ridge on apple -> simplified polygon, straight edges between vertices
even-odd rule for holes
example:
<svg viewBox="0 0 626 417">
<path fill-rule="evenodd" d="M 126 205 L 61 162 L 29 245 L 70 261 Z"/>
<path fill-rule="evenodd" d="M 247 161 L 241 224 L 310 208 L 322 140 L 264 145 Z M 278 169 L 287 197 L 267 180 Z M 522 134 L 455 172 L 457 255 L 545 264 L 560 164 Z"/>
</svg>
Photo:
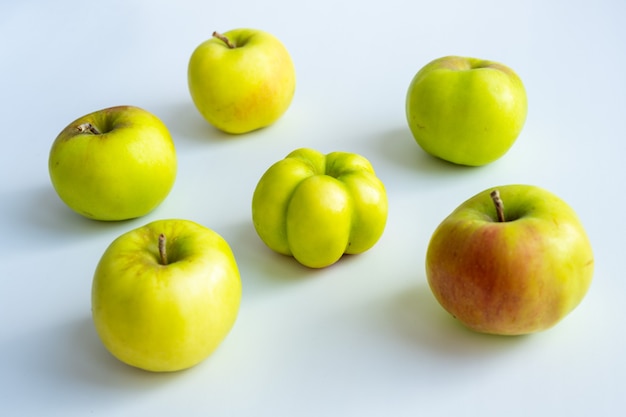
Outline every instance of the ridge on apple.
<svg viewBox="0 0 626 417">
<path fill-rule="evenodd" d="M 415 140 L 424 151 L 433 156 L 459 165 L 480 166 L 488 164 L 502 157 L 514 144 L 521 132 L 526 120 L 528 107 L 526 90 L 520 77 L 510 67 L 494 61 L 458 56 L 446 56 L 432 61 L 420 69 L 410 83 L 406 97 L 406 116 L 409 127 Z"/>
<path fill-rule="evenodd" d="M 211 38 L 198 45 L 191 55 L 188 65 L 188 88 L 194 104 L 204 119 L 218 129 L 231 134 L 243 134 L 272 125 L 288 110 L 295 92 L 296 82 L 295 67 L 288 51 L 281 41 L 271 34 L 257 29 L 242 28 L 228 31 L 224 33 L 214 32 Z"/>
<path fill-rule="evenodd" d="M 549 191 L 535 186 L 515 184 L 485 190 L 466 200 L 441 222 L 432 235 L 426 254 L 426 274 L 429 285 L 435 297 L 444 309 L 469 328 L 479 332 L 503 335 L 518 335 L 539 332 L 553 327 L 578 306 L 585 296 L 591 284 L 594 267 L 594 258 L 591 243 L 575 211 L 564 201 Z"/>
</svg>

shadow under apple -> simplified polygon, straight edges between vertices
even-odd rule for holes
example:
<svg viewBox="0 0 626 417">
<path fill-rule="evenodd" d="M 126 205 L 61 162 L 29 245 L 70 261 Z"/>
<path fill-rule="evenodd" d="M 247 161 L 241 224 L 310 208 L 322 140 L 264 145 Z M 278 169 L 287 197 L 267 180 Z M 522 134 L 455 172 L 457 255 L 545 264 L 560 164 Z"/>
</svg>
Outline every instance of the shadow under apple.
<svg viewBox="0 0 626 417">
<path fill-rule="evenodd" d="M 484 334 L 470 330 L 444 310 L 438 303 L 427 284 L 423 283 L 415 285 L 382 300 L 378 307 L 384 329 L 407 344 L 412 345 L 417 349 L 426 349 L 432 354 L 444 357 L 448 359 L 455 358 L 462 360 L 467 359 L 486 359 L 519 347 L 527 341 L 529 336 L 503 336 Z"/>
<path fill-rule="evenodd" d="M 76 320 L 47 327 L 18 337 L 2 346 L 2 356 L 8 358 L 3 349 L 13 352 L 20 351 L 19 355 L 6 362 L 7 366 L 3 371 L 5 375 L 20 376 L 12 379 L 12 385 L 4 387 L 4 393 L 9 401 L 2 404 L 9 409 L 20 410 L 28 415 L 28 407 L 33 403 L 34 411 L 39 411 L 44 407 L 50 415 L 70 414 L 73 409 L 77 410 L 105 408 L 113 401 L 117 406 L 126 402 L 132 402 L 140 395 L 153 393 L 154 390 L 164 388 L 171 382 L 181 377 L 185 372 L 156 374 L 140 370 L 124 364 L 112 356 L 102 345 L 92 324 L 91 317 L 86 316 Z M 28 395 L 33 392 L 46 393 L 37 398 L 36 405 Z"/>
<path fill-rule="evenodd" d="M 478 170 L 481 167 L 473 167 L 454 164 L 435 157 L 427 153 L 417 144 L 408 127 L 398 127 L 381 133 L 376 140 L 379 153 L 394 167 L 398 167 L 405 171 L 415 172 L 421 174 L 435 177 L 457 175 Z"/>
<path fill-rule="evenodd" d="M 76 213 L 64 204 L 56 194 L 50 184 L 31 188 L 17 190 L 2 196 L 3 206 L 3 217 L 9 220 L 6 222 L 8 229 L 2 232 L 11 236 L 11 244 L 5 248 L 5 254 L 20 253 L 27 251 L 57 247 L 66 243 L 75 243 L 77 237 L 97 237 L 100 233 L 108 231 L 114 235 L 121 233 L 136 223 L 137 219 L 117 222 L 105 222 L 88 219 Z"/>
<path fill-rule="evenodd" d="M 161 118 L 168 128 L 176 144 L 187 146 L 205 145 L 209 143 L 221 142 L 225 142 L 243 138 L 248 138 L 255 135 L 255 131 L 242 135 L 228 134 L 214 127 L 203 118 L 195 107 L 191 99 L 185 101 L 181 101 L 169 104 L 167 108 L 161 109 L 155 109 L 156 114 L 162 115 Z M 180 150 L 178 146 L 176 150 Z"/>
<path fill-rule="evenodd" d="M 222 228 L 220 233 L 229 243 L 237 261 L 241 276 L 244 298 L 248 295 L 256 295 L 263 292 L 273 290 L 286 285 L 296 285 L 318 275 L 321 270 L 304 267 L 293 257 L 274 252 L 264 244 L 258 236 L 251 221 L 235 223 Z"/>
</svg>

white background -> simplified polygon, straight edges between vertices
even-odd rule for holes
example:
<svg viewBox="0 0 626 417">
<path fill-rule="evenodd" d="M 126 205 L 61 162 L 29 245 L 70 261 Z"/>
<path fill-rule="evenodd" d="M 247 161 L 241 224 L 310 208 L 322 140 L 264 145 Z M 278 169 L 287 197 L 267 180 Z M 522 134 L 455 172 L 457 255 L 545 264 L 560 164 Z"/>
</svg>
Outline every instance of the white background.
<svg viewBox="0 0 626 417">
<path fill-rule="evenodd" d="M 624 409 L 626 386 L 624 300 L 625 169 L 623 149 L 626 91 L 625 3 L 618 1 L 349 1 L 184 1 L 36 1 L 2 2 L 0 9 L 0 179 L 0 414 L 15 416 L 159 416 L 437 416 L 616 415 Z M 509 183 L 529 183 L 547 188 L 567 201 L 578 213 L 592 241 L 597 262 L 593 284 L 582 304 L 555 328 L 531 336 L 510 338 L 480 335 L 466 330 L 439 307 L 427 286 L 423 263 L 428 241 L 437 224 L 463 200 L 486 188 Z M 239 319 L 220 349 L 198 367 L 174 374 L 152 374 L 129 367 L 111 357 L 101 344 L 90 321 L 90 290 L 93 271 L 106 245 L 123 232 L 161 218 L 188 218 L 214 229 L 229 242 L 237 258 L 244 286 Z M 367 156 L 386 186 L 391 210 L 382 240 L 366 254 L 347 258 L 325 270 L 310 270 L 265 248 L 252 228 L 250 208 L 252 192 L 264 170 L 291 151 L 304 145 L 326 153 L 340 149 Z M 177 146 L 180 172 L 171 194 L 159 208 L 144 218 L 118 223 L 93 222 L 72 213 L 57 197 L 48 179 L 47 156 L 54 138 L 71 121 L 96 109 L 129 103 L 152 111 L 168 125 Z M 419 68 L 434 58 L 454 53 L 501 61 L 516 70 L 528 88 L 529 114 L 523 133 L 507 155 L 482 169 L 458 167 L 428 157 L 415 143 L 405 122 L 404 101 L 408 85 Z M 275 126 L 236 138 L 218 132 L 203 121 L 191 103 L 186 82 L 187 63 L 192 50 L 215 30 L 224 31 L 239 27 L 255 27 L 275 34 L 291 52 L 298 73 L 297 91 L 290 109 Z"/>
</svg>

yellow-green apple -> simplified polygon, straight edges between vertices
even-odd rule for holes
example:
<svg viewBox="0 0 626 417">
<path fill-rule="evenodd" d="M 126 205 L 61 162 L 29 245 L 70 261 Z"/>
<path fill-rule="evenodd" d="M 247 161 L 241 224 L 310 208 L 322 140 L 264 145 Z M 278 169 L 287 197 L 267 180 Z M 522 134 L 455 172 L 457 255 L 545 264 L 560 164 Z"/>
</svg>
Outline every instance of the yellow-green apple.
<svg viewBox="0 0 626 417">
<path fill-rule="evenodd" d="M 285 46 L 274 36 L 266 32 L 254 29 L 235 29 L 222 34 L 214 32 L 213 37 L 200 44 L 192 53 L 188 66 L 188 86 L 193 101 L 200 113 L 210 124 L 227 133 L 239 134 L 248 132 L 271 125 L 283 115 L 290 105 L 295 91 L 296 80 L 294 64 Z"/>
<path fill-rule="evenodd" d="M 92 317 L 97 332 L 105 347 L 122 362 L 145 370 L 157 372 L 177 371 L 191 367 L 206 359 L 223 341 L 234 325 L 239 309 L 241 294 L 240 276 L 234 256 L 227 242 L 212 230 L 189 220 L 170 219 L 156 221 L 125 233 L 113 241 L 101 257 L 94 274 L 92 286 Z"/>
<path fill-rule="evenodd" d="M 429 284 L 435 297 L 444 308 L 466 326 L 479 332 L 506 335 L 518 335 L 542 331 L 555 325 L 576 307 L 586 294 L 592 280 L 594 259 L 589 239 L 576 213 L 566 202 L 547 190 L 532 185 L 507 185 L 483 191 L 463 203 L 438 226 L 431 238 L 426 255 L 426 271 Z"/>
<path fill-rule="evenodd" d="M 505 154 L 512 146 L 518 137 L 524 125 L 527 114 L 527 95 L 521 79 L 511 68 L 496 62 L 485 60 L 455 56 L 448 56 L 434 60 L 423 67 L 414 77 L 408 89 L 406 100 L 406 115 L 409 127 L 416 141 L 427 153 L 447 161 L 461 165 L 480 166 L 493 162 Z"/>
<path fill-rule="evenodd" d="M 292 152 L 269 168 L 260 179 L 254 192 L 252 203 L 252 220 L 259 237 L 271 249 L 279 253 L 292 256 L 303 265 L 313 268 L 322 268 L 333 264 L 345 254 L 358 254 L 370 249 L 380 238 L 385 227 L 388 210 L 388 201 L 383 183 L 377 177 L 370 162 L 361 155 L 344 152 L 333 152 L 326 155 L 312 149 L 302 148 Z"/>
<path fill-rule="evenodd" d="M 156 208 L 168 195 L 175 181 L 177 169 L 177 161 L 174 143 L 166 126 L 160 119 L 148 111 L 132 106 L 118 106 L 100 110 L 86 115 L 72 122 L 59 133 L 52 146 L 49 155 L 49 174 L 54 188 L 61 199 L 73 210 L 88 218 L 107 221 L 125 220 L 142 216 Z"/>
</svg>

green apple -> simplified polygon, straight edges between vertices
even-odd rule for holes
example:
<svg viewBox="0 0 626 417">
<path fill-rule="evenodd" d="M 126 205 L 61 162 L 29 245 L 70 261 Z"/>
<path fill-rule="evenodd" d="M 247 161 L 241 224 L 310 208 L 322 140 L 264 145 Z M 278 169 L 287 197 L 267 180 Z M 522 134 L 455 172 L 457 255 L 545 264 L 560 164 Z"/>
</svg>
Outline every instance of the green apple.
<svg viewBox="0 0 626 417">
<path fill-rule="evenodd" d="M 419 70 L 409 86 L 406 99 L 406 114 L 409 127 L 416 141 L 428 154 L 459 165 L 480 166 L 493 162 L 505 154 L 512 146 L 523 128 L 527 114 L 527 95 L 522 81 L 513 70 L 502 64 L 482 59 L 448 56 L 432 61 Z"/>
<path fill-rule="evenodd" d="M 61 199 L 73 210 L 88 218 L 107 221 L 125 220 L 142 216 L 156 208 L 168 195 L 175 181 L 177 169 L 176 151 L 168 129 L 159 118 L 145 110 L 132 106 L 117 106 L 93 112 L 74 121 L 59 133 L 51 148 L 49 155 L 49 174 L 54 188 Z"/>
<path fill-rule="evenodd" d="M 248 132 L 271 125 L 286 112 L 294 96 L 296 81 L 294 64 L 285 46 L 271 34 L 256 29 L 235 29 L 222 34 L 214 32 L 212 38 L 202 43 L 193 51 L 188 66 L 188 87 L 195 106 L 206 120 L 217 128 L 228 133 L 239 134 Z"/>
<path fill-rule="evenodd" d="M 432 235 L 426 255 L 426 271 L 429 284 L 435 297 L 444 308 L 466 326 L 479 332 L 506 335 L 526 334 L 545 330 L 555 325 L 576 307 L 586 294 L 592 280 L 594 261 L 591 244 L 581 222 L 572 208 L 560 198 L 539 187 L 527 185 L 507 185 L 484 191 L 465 201 L 440 224 Z"/>
<path fill-rule="evenodd" d="M 156 221 L 123 234 L 113 241 L 101 257 L 94 274 L 92 288 L 92 317 L 97 332 L 105 347 L 122 362 L 149 371 L 162 372 L 182 370 L 198 364 L 210 355 L 223 341 L 235 323 L 241 299 L 241 285 L 239 271 L 233 254 L 227 242 L 214 231 L 189 220 L 168 219 Z"/>
<path fill-rule="evenodd" d="M 303 265 L 313 268 L 322 268 L 333 264 L 345 254 L 358 254 L 370 249 L 380 238 L 385 227 L 388 210 L 388 203 L 384 185 L 377 177 L 369 161 L 360 155 L 346 152 L 333 152 L 326 155 L 312 149 L 302 148 L 294 151 L 270 167 L 260 179 L 254 192 L 252 203 L 252 220 L 259 237 L 271 249 L 279 253 L 292 256 Z"/>
</svg>

